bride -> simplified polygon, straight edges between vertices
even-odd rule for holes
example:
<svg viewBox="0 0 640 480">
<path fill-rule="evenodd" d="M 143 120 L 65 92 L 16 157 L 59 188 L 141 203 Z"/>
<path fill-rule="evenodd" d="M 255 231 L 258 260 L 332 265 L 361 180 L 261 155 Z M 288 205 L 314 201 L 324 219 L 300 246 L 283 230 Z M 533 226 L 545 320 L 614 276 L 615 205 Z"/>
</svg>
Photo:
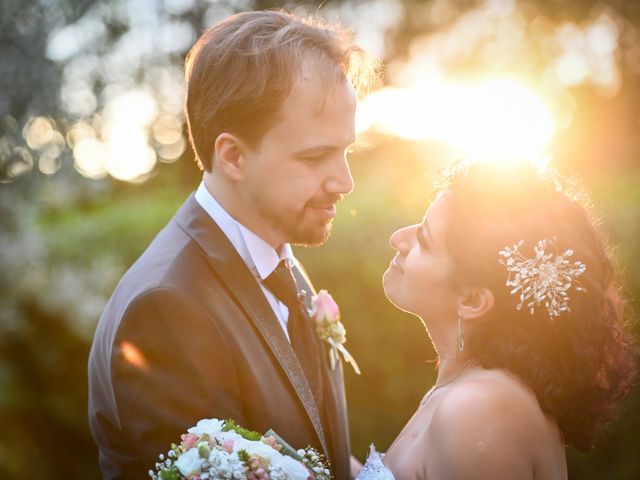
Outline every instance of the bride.
<svg viewBox="0 0 640 480">
<path fill-rule="evenodd" d="M 592 448 L 597 428 L 614 417 L 615 406 L 631 387 L 635 372 L 630 334 L 624 330 L 622 302 L 611 257 L 588 209 L 556 176 L 523 166 L 509 168 L 459 163 L 444 175 L 442 186 L 421 223 L 394 232 L 390 243 L 397 252 L 383 278 L 385 293 L 393 304 L 422 318 L 440 359 L 436 383 L 420 402 L 416 412 L 383 457 L 373 451 L 357 480 L 398 479 L 567 479 L 565 445 L 585 451 Z"/>
</svg>

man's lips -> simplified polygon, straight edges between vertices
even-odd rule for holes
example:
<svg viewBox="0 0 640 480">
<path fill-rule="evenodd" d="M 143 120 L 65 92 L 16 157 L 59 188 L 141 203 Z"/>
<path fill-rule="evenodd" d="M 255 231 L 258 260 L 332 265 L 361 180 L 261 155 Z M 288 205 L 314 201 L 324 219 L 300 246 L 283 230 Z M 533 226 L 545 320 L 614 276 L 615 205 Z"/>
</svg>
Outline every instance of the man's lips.
<svg viewBox="0 0 640 480">
<path fill-rule="evenodd" d="M 317 205 L 311 206 L 312 209 L 321 215 L 329 219 L 335 218 L 337 209 L 335 204 L 330 204 L 328 205 Z"/>
<path fill-rule="evenodd" d="M 335 218 L 337 210 L 336 203 L 341 199 L 337 198 L 333 198 L 329 199 L 325 199 L 324 201 L 320 201 L 314 202 L 308 205 L 310 208 L 315 210 L 329 218 Z"/>
<path fill-rule="evenodd" d="M 314 206 L 314 208 L 322 210 L 326 210 L 335 213 L 337 209 L 335 203 L 330 203 L 332 204 L 320 205 Z"/>
</svg>

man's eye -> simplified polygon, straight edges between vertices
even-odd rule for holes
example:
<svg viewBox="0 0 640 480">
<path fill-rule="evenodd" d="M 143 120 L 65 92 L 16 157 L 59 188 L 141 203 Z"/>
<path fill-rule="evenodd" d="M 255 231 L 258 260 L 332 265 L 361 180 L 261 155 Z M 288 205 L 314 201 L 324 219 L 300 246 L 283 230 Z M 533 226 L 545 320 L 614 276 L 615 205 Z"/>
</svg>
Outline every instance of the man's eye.
<svg viewBox="0 0 640 480">
<path fill-rule="evenodd" d="M 325 159 L 326 155 L 327 154 L 322 153 L 320 154 L 308 155 L 301 157 L 301 159 L 307 162 L 313 163 L 315 162 L 319 162 Z"/>
</svg>

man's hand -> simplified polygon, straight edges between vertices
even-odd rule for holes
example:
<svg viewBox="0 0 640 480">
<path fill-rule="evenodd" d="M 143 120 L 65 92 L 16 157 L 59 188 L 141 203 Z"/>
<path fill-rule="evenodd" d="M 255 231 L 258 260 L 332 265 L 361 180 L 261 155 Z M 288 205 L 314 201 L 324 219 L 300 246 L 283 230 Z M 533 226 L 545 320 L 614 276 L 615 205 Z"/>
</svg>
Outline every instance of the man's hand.
<svg viewBox="0 0 640 480">
<path fill-rule="evenodd" d="M 354 479 L 358 474 L 363 467 L 362 463 L 352 455 L 350 458 L 350 464 L 351 478 Z"/>
</svg>

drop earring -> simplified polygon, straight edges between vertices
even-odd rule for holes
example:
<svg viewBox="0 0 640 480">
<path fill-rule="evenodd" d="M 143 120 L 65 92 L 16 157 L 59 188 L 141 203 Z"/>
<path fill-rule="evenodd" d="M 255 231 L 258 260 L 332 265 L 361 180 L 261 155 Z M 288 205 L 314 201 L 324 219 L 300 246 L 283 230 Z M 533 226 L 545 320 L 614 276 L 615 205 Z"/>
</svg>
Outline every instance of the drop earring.
<svg viewBox="0 0 640 480">
<path fill-rule="evenodd" d="M 458 312 L 458 324 L 457 322 L 458 329 L 458 348 L 460 352 L 463 352 L 464 350 L 465 345 L 462 330 L 462 323 L 464 316 L 462 312 Z"/>
</svg>

